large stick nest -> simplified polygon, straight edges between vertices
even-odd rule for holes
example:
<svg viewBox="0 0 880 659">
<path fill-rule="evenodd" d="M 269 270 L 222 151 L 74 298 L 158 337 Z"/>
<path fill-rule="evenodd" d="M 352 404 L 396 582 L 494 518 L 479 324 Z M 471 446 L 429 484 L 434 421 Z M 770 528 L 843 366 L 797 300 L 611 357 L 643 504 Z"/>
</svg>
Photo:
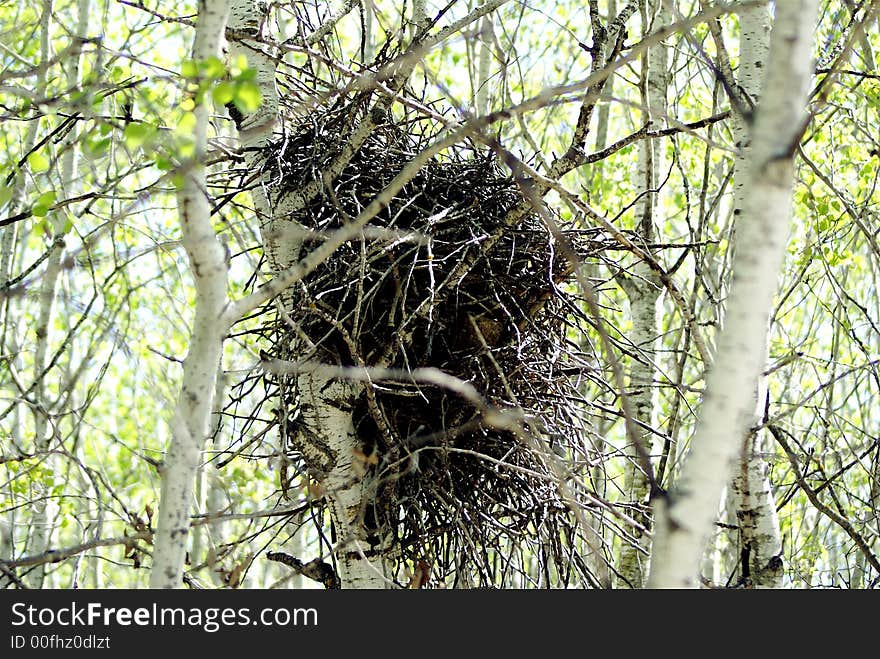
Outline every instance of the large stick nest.
<svg viewBox="0 0 880 659">
<path fill-rule="evenodd" d="M 435 578 L 455 574 L 453 584 L 497 586 L 508 571 L 520 571 L 535 583 L 596 583 L 580 556 L 585 550 L 583 530 L 571 508 L 587 506 L 588 427 L 583 406 L 572 405 L 596 363 L 572 325 L 584 319 L 566 281 L 574 268 L 514 177 L 498 165 L 494 153 L 467 143 L 430 160 L 370 223 L 362 239 L 345 244 L 295 288 L 285 302 L 287 317 L 276 315 L 264 329 L 269 357 L 282 360 L 319 362 L 335 366 L 384 367 L 406 371 L 431 366 L 475 387 L 489 408 L 516 411 L 522 433 L 486 424 L 484 410 L 443 387 L 400 379 L 365 384 L 355 406 L 355 424 L 363 445 L 364 463 L 377 485 L 372 506 L 363 512 L 369 523 L 393 535 L 401 562 L 432 565 Z M 313 233 L 296 258 L 308 253 L 328 234 L 355 218 L 428 142 L 430 130 L 389 113 L 334 181 L 322 180 L 321 174 L 346 145 L 353 126 L 364 116 L 365 103 L 357 100 L 316 109 L 289 128 L 287 138 L 271 147 L 263 172 L 275 200 L 315 179 L 323 183 L 322 193 L 292 219 Z M 274 417 L 287 455 L 307 473 L 312 468 L 303 458 L 295 375 L 265 374 L 276 411 Z M 582 256 L 599 247 L 569 234 Z M 488 250 L 485 245 L 501 228 L 503 233 Z M 560 488 L 559 472 L 568 472 L 569 480 Z M 523 217 L 507 228 L 512 211 Z"/>
</svg>

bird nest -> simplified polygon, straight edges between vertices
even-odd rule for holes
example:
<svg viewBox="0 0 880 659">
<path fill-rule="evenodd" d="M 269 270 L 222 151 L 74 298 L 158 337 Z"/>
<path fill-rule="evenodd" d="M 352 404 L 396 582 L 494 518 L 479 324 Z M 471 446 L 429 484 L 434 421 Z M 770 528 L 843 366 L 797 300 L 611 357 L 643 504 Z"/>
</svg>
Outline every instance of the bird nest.
<svg viewBox="0 0 880 659">
<path fill-rule="evenodd" d="M 566 281 L 574 268 L 541 216 L 530 207 L 521 182 L 499 165 L 494 154 L 466 142 L 429 160 L 370 222 L 359 240 L 349 241 L 293 288 L 283 307 L 262 329 L 268 359 L 318 362 L 336 367 L 379 368 L 390 374 L 362 385 L 353 417 L 367 470 L 377 487 L 365 519 L 392 537 L 400 567 L 430 564 L 435 582 L 451 585 L 498 586 L 514 570 L 523 575 L 522 584 L 597 583 L 580 556 L 586 551 L 585 530 L 572 509 L 589 507 L 587 407 L 576 403 L 596 363 L 575 325 L 585 319 Z M 287 138 L 271 147 L 263 172 L 275 200 L 311 181 L 322 181 L 322 192 L 292 218 L 309 232 L 299 258 L 358 215 L 430 141 L 430 129 L 389 112 L 332 183 L 320 176 L 348 142 L 353 126 L 367 114 L 363 101 L 314 110 L 288 129 Z M 299 415 L 296 376 L 265 372 L 265 385 L 276 409 L 270 423 L 278 428 L 286 455 L 304 474 L 315 468 L 305 458 L 297 421 Z M 400 373 L 440 373 L 478 393 L 478 401 L 429 378 L 407 378 Z M 593 248 L 581 235 L 567 234 L 583 257 Z M 513 423 L 500 424 L 490 418 L 497 411 Z"/>
</svg>

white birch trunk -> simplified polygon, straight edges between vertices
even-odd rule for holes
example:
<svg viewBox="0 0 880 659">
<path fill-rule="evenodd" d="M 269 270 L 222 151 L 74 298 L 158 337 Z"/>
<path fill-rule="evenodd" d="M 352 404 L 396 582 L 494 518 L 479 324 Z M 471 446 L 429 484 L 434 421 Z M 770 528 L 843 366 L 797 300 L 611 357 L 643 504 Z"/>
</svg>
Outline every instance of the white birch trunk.
<svg viewBox="0 0 880 659">
<path fill-rule="evenodd" d="M 655 427 L 657 401 L 655 353 L 659 334 L 658 307 L 662 286 L 655 272 L 643 261 L 633 267 L 632 276 L 622 280 L 623 288 L 629 300 L 632 325 L 631 340 L 639 355 L 631 361 L 629 376 L 629 395 L 635 420 L 649 428 Z M 642 197 L 635 209 L 637 221 L 636 234 L 646 244 L 654 242 L 656 233 L 654 218 L 662 157 L 661 146 L 656 140 L 642 140 L 639 145 L 638 178 Z M 666 46 L 661 42 L 647 51 L 642 59 L 642 97 L 644 122 L 655 124 L 666 115 L 667 72 L 668 62 Z M 641 588 L 647 571 L 650 542 L 650 535 L 633 529 L 635 544 L 623 543 L 618 556 L 618 586 Z M 627 461 L 624 474 L 624 491 L 629 502 L 635 507 L 647 506 L 650 485 L 648 478 L 639 465 L 634 446 L 627 446 Z M 655 11 L 659 24 L 668 23 L 668 12 L 656 1 L 643 4 L 643 32 L 649 33 Z M 649 454 L 653 454 L 653 432 L 640 430 L 641 439 Z M 648 528 L 651 520 L 635 508 L 632 515 Z"/>
<path fill-rule="evenodd" d="M 794 153 L 806 119 L 807 93 L 812 72 L 811 47 L 817 12 L 817 0 L 793 0 L 776 4 L 776 18 L 771 40 L 764 96 L 754 115 L 753 143 L 748 156 L 745 206 L 737 224 L 738 240 L 724 330 L 720 334 L 717 358 L 707 380 L 706 393 L 695 433 L 678 482 L 666 500 L 657 500 L 655 518 L 657 526 L 649 585 L 653 587 L 692 587 L 696 584 L 702 551 L 715 523 L 719 499 L 725 484 L 729 481 L 744 437 L 754 416 L 754 388 L 764 368 L 769 318 L 786 247 L 791 210 Z"/>
<path fill-rule="evenodd" d="M 27 235 L 19 236 L 20 223 L 14 223 L 0 228 L 0 284 L 5 285 L 10 281 L 16 254 L 27 240 Z M 17 324 L 9 321 L 17 311 L 13 306 L 13 298 L 6 298 L 1 305 L 0 325 L 3 329 L 3 350 L 12 364 L 18 372 L 22 372 L 20 338 L 17 332 L 9 330 Z M 20 169 L 13 179 L 11 186 L 12 191 L 6 215 L 14 215 L 21 211 L 25 205 L 28 185 L 25 173 Z M 11 435 L 14 445 L 24 452 L 23 427 L 21 405 L 15 404 L 11 413 Z M 28 126 L 21 144 L 21 153 L 29 153 L 33 150 L 41 123 L 37 116 L 28 121 Z M 44 98 L 46 94 L 46 72 L 41 66 L 35 79 L 34 94 L 35 98 Z M 45 0 L 43 4 L 42 19 L 44 33 L 48 30 L 48 20 L 51 10 L 52 0 Z M 12 382 L 9 397 L 14 400 L 20 393 Z M 48 48 L 40 48 L 43 52 L 41 64 L 47 61 Z M 10 524 L 10 533 L 14 534 L 15 524 Z"/>
<path fill-rule="evenodd" d="M 373 35 L 374 9 L 372 0 L 361 0 L 361 5 L 363 13 L 363 31 L 362 38 L 364 57 L 364 62 L 367 63 L 371 62 L 374 56 L 375 48 L 374 49 Z"/>
<path fill-rule="evenodd" d="M 51 342 L 51 329 L 55 308 L 56 293 L 64 249 L 63 244 L 53 244 L 39 290 L 39 308 L 35 327 L 34 374 L 36 382 L 34 396 L 37 404 L 34 408 L 35 448 L 37 454 L 44 454 L 45 465 L 54 470 L 55 459 L 46 453 L 51 446 L 51 438 L 48 433 L 50 424 L 50 403 L 47 395 L 46 376 L 42 375 L 47 365 L 47 356 Z M 33 505 L 32 531 L 30 552 L 41 553 L 50 548 L 54 526 L 48 503 L 41 495 Z M 75 195 L 77 164 L 77 130 L 75 125 L 63 143 L 66 150 L 61 159 L 61 189 L 67 198 Z M 86 38 L 88 30 L 90 0 L 79 0 L 77 7 L 77 22 L 74 38 Z M 79 81 L 80 56 L 78 52 L 71 58 L 66 82 L 69 89 L 77 88 Z M 41 56 L 44 62 L 49 58 L 49 11 L 45 11 L 42 19 Z M 64 211 L 58 210 L 50 215 L 53 238 L 63 234 L 66 221 Z M 39 588 L 43 585 L 46 566 L 40 565 L 30 572 L 27 577 L 30 587 Z M 47 10 L 51 10 L 52 2 L 46 4 Z"/>
<path fill-rule="evenodd" d="M 182 242 L 188 256 L 196 294 L 196 308 L 180 393 L 172 423 L 172 436 L 162 467 L 162 488 L 150 586 L 154 588 L 181 588 L 193 498 L 193 489 L 204 441 L 207 435 L 226 326 L 223 316 L 227 303 L 227 281 L 228 267 L 225 250 L 213 228 L 207 194 L 204 160 L 206 148 L 209 107 L 203 102 L 194 109 L 196 120 L 194 131 L 195 151 L 191 160 L 182 166 L 183 182 L 178 193 L 178 205 L 182 230 Z M 229 7 L 225 0 L 200 0 L 193 55 L 196 62 L 218 55 Z"/>
<path fill-rule="evenodd" d="M 216 469 L 210 461 L 210 453 L 206 448 L 203 452 L 196 480 L 195 490 L 196 508 L 199 514 L 218 514 L 223 508 L 223 498 L 220 479 Z M 211 579 L 216 586 L 222 586 L 222 579 L 211 563 L 216 551 L 213 538 L 222 534 L 222 522 L 217 521 L 210 524 L 204 524 L 193 529 L 190 556 L 193 565 L 207 564 Z M 221 415 L 226 383 L 221 360 L 218 368 L 215 389 L 210 434 L 216 443 L 221 423 Z"/>
<path fill-rule="evenodd" d="M 337 534 L 335 551 L 342 588 L 385 588 L 388 584 L 380 550 L 374 557 L 370 542 L 372 532 L 364 525 L 364 512 L 372 496 L 370 484 L 364 477 L 362 465 L 355 462 L 360 451 L 360 443 L 354 429 L 352 413 L 361 386 L 342 381 L 330 381 L 319 374 L 305 373 L 296 376 L 304 429 L 297 441 L 297 447 L 309 467 L 310 475 L 317 481 L 327 500 L 331 518 Z M 271 52 L 255 41 L 234 41 L 230 43 L 230 55 L 245 54 L 250 66 L 258 72 L 256 79 L 264 99 L 260 110 L 241 119 L 239 126 L 239 139 L 247 154 L 249 170 L 256 171 L 263 156 L 258 150 L 268 144 L 278 123 L 278 95 L 275 83 L 275 61 Z M 291 209 L 301 202 L 295 191 L 291 194 L 258 188 L 253 195 L 255 209 L 260 218 L 264 247 L 272 275 L 279 273 L 298 260 L 302 243 L 298 233 L 284 230 L 292 220 L 288 219 Z M 265 16 L 252 0 L 234 0 L 230 15 L 230 26 L 237 34 L 260 35 Z M 290 310 L 290 295 L 282 295 L 282 303 Z"/>
<path fill-rule="evenodd" d="M 483 116 L 488 112 L 489 91 L 489 78 L 494 38 L 494 27 L 492 15 L 488 13 L 481 21 L 480 31 L 478 65 L 474 105 L 477 116 Z"/>
<path fill-rule="evenodd" d="M 45 385 L 42 373 L 46 360 L 46 354 L 48 347 L 48 326 L 54 301 L 55 280 L 57 276 L 58 249 L 52 247 L 52 255 L 48 258 L 47 270 L 41 283 L 38 295 L 39 305 L 34 331 L 36 339 L 34 358 L 34 377 L 37 383 L 34 389 L 34 397 L 38 404 L 32 408 L 34 416 L 34 451 L 38 454 L 44 454 L 50 442 L 46 435 L 48 426 L 48 415 L 45 407 Z M 51 539 L 51 529 L 49 525 L 48 496 L 49 489 L 36 482 L 33 487 L 34 499 L 31 507 L 30 534 L 27 545 L 27 550 L 34 553 L 40 553 L 46 550 Z M 40 60 L 46 62 L 51 56 L 49 42 L 50 19 L 52 11 L 52 1 L 48 0 L 44 3 L 41 17 Z M 24 578 L 27 587 L 37 589 L 42 588 L 45 576 L 46 565 L 38 565 Z M 37 88 L 45 90 L 45 73 L 41 73 Z M 31 123 L 35 131 L 39 122 L 35 120 Z"/>
<path fill-rule="evenodd" d="M 412 22 L 411 39 L 415 38 L 419 30 L 426 28 L 429 23 L 427 16 L 427 5 L 426 0 L 413 0 L 412 5 Z"/>
<path fill-rule="evenodd" d="M 778 559 L 781 549 L 779 522 L 769 477 L 769 467 L 765 458 L 769 443 L 766 431 L 753 434 L 748 431 L 744 439 L 739 464 L 731 484 L 741 545 L 740 565 L 741 575 L 757 587 L 777 587 L 781 585 L 782 572 L 779 568 Z M 740 63 L 737 75 L 738 87 L 747 98 L 742 99 L 741 104 L 744 108 L 758 102 L 761 94 L 762 76 L 769 50 L 770 16 L 767 6 L 750 7 L 740 14 Z M 736 173 L 734 181 L 734 214 L 739 218 L 746 203 L 750 143 L 748 122 L 740 115 L 735 113 L 733 123 L 734 141 L 739 150 L 736 160 Z M 755 392 L 755 408 L 752 426 L 763 416 L 767 384 L 767 376 L 761 376 L 752 388 Z M 768 363 L 768 348 L 765 342 L 764 359 Z"/>
</svg>

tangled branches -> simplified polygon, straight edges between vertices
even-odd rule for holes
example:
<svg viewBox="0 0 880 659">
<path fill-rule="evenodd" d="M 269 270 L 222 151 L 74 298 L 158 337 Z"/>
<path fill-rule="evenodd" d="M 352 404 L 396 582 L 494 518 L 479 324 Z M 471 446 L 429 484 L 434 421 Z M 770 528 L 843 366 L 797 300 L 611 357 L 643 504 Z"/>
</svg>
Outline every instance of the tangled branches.
<svg viewBox="0 0 880 659">
<path fill-rule="evenodd" d="M 598 583 L 582 556 L 585 552 L 583 513 L 593 500 L 585 485 L 589 480 L 589 404 L 577 406 L 585 380 L 596 374 L 595 359 L 573 328 L 586 320 L 565 282 L 576 265 L 563 256 L 551 231 L 528 205 L 523 182 L 502 170 L 493 155 L 466 143 L 428 161 L 368 225 L 359 239 L 345 244 L 283 297 L 283 306 L 261 326 L 266 391 L 286 461 L 319 481 L 322 467 L 310 454 L 308 430 L 302 422 L 302 397 L 290 365 L 356 370 L 365 376 L 353 409 L 353 423 L 361 446 L 356 457 L 375 490 L 363 515 L 367 524 L 392 538 L 399 567 L 429 562 L 435 577 L 454 575 L 451 585 L 497 585 L 508 570 L 522 572 L 524 582 Z M 431 130 L 388 111 L 336 178 L 324 174 L 346 146 L 352 129 L 368 110 L 361 96 L 312 111 L 289 127 L 286 137 L 267 151 L 261 176 L 272 200 L 296 194 L 306 182 L 321 182 L 321 192 L 286 217 L 281 230 L 301 232 L 301 248 L 290 260 L 302 259 L 327 236 L 355 218 L 428 143 Z M 412 377 L 418 369 L 431 369 L 477 392 L 476 400 L 442 385 Z M 600 250 L 604 245 L 583 232 L 566 236 L 584 258 Z M 516 423 L 496 424 L 486 417 L 489 411 L 502 411 Z M 282 490 L 290 480 L 285 466 Z M 511 212 L 521 218 L 510 227 Z"/>
</svg>

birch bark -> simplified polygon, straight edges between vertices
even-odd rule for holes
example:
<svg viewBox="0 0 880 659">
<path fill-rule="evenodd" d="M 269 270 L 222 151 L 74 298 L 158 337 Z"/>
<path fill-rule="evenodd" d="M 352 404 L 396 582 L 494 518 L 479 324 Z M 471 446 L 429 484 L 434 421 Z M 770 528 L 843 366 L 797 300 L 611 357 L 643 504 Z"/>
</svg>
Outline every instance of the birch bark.
<svg viewBox="0 0 880 659">
<path fill-rule="evenodd" d="M 51 273 L 52 259 L 58 251 L 53 244 L 47 272 L 38 294 L 40 303 L 35 331 L 36 341 L 34 357 L 34 376 L 38 381 L 33 393 L 38 405 L 33 407 L 34 421 L 34 453 L 44 455 L 49 442 L 46 433 L 48 418 L 44 407 L 45 391 L 42 374 L 47 348 L 48 319 L 54 299 L 54 281 L 55 275 Z M 34 499 L 31 509 L 30 531 L 26 549 L 33 552 L 45 552 L 51 537 L 51 530 L 48 526 L 48 488 L 37 482 L 34 486 Z M 50 20 L 53 8 L 51 0 L 46 0 L 43 5 L 40 23 L 40 57 L 42 62 L 47 62 L 51 56 L 49 42 Z M 37 589 L 42 588 L 45 575 L 45 565 L 40 565 L 27 575 L 25 583 L 28 587 Z M 4 256 L 9 259 L 7 263 L 11 265 L 13 252 L 16 247 L 14 238 L 16 231 L 10 226 L 3 237 L 10 240 L 8 253 L 4 248 Z M 20 180 L 12 198 L 20 203 L 24 195 L 26 184 L 25 180 Z M 36 87 L 45 94 L 46 84 L 46 73 L 40 72 Z M 32 144 L 39 126 L 39 120 L 33 120 L 28 135 Z M 48 280 L 52 280 L 50 289 Z"/>
<path fill-rule="evenodd" d="M 355 431 L 352 414 L 360 390 L 357 384 L 325 377 L 319 373 L 305 373 L 296 376 L 295 388 L 298 392 L 303 432 L 299 436 L 296 448 L 303 456 L 310 472 L 324 493 L 338 540 L 334 549 L 342 588 L 384 588 L 389 584 L 375 535 L 365 524 L 364 513 L 372 496 L 371 486 L 356 458 L 360 451 L 360 442 Z M 240 119 L 238 125 L 240 143 L 246 154 L 248 169 L 257 172 L 263 157 L 262 148 L 268 145 L 279 122 L 278 94 L 275 82 L 275 59 L 271 50 L 257 39 L 263 32 L 269 8 L 252 0 L 233 0 L 229 28 L 240 37 L 230 40 L 230 56 L 245 55 L 250 67 L 255 69 L 263 101 L 259 110 Z M 264 248 L 272 276 L 280 273 L 299 260 L 302 246 L 299 232 L 285 231 L 291 227 L 290 213 L 306 204 L 301 193 L 274 190 L 268 184 L 253 190 L 253 202 L 260 221 Z M 290 294 L 281 294 L 281 302 L 290 312 L 292 303 Z"/>
<path fill-rule="evenodd" d="M 49 215 L 54 239 L 39 290 L 39 307 L 35 326 L 34 375 L 36 383 L 34 394 L 37 404 L 34 408 L 34 429 L 36 454 L 43 455 L 48 468 L 52 469 L 55 461 L 48 453 L 52 438 L 49 434 L 51 404 L 47 392 L 47 355 L 51 341 L 51 330 L 55 309 L 55 300 L 64 249 L 63 235 L 66 222 L 65 212 L 59 210 Z M 54 524 L 45 498 L 39 495 L 33 506 L 31 546 L 30 551 L 40 554 L 50 548 Z M 74 197 L 77 174 L 77 129 L 74 125 L 63 144 L 64 153 L 61 159 L 61 188 L 67 197 Z M 88 31 L 90 0 L 79 0 L 77 7 L 77 21 L 73 40 L 85 39 Z M 46 2 L 42 21 L 41 56 L 45 62 L 50 55 L 49 36 L 49 17 L 52 11 L 52 2 Z M 80 84 L 80 51 L 75 48 L 66 77 L 67 88 L 74 89 Z M 39 588 L 43 586 L 46 565 L 40 565 L 28 574 L 27 580 L 30 587 Z"/>
<path fill-rule="evenodd" d="M 494 24 L 492 15 L 488 14 L 481 20 L 479 42 L 480 46 L 478 59 L 477 86 L 474 103 L 477 116 L 482 116 L 487 113 L 489 102 L 489 78 L 494 38 Z"/>
<path fill-rule="evenodd" d="M 633 267 L 632 276 L 621 279 L 622 287 L 629 300 L 632 325 L 631 339 L 636 351 L 629 370 L 629 395 L 634 416 L 640 428 L 655 428 L 657 402 L 656 375 L 656 342 L 659 335 L 658 308 L 662 287 L 658 275 L 643 261 Z M 642 140 L 639 145 L 638 177 L 641 199 L 635 208 L 637 222 L 636 233 L 647 254 L 654 253 L 647 245 L 655 241 L 656 231 L 655 212 L 658 200 L 662 152 L 658 140 Z M 665 117 L 668 80 L 666 46 L 661 42 L 647 50 L 642 59 L 641 87 L 644 123 L 654 125 Z M 650 535 L 633 529 L 635 543 L 623 543 L 618 556 L 618 586 L 639 588 L 643 585 L 650 548 Z M 633 508 L 632 517 L 648 528 L 651 522 L 645 512 L 650 487 L 647 475 L 640 468 L 634 446 L 628 446 L 626 453 L 628 459 L 624 474 L 624 491 Z M 644 35 L 649 34 L 654 24 L 666 25 L 670 15 L 659 0 L 642 3 L 641 10 Z M 653 435 L 652 430 L 643 430 L 639 436 L 651 455 Z"/>
<path fill-rule="evenodd" d="M 791 213 L 794 154 L 807 116 L 808 88 L 812 71 L 811 46 L 818 6 L 817 0 L 792 0 L 776 4 L 776 14 L 766 72 L 765 93 L 755 112 L 751 151 L 747 155 L 746 199 L 737 227 L 739 237 L 724 328 L 720 336 L 717 357 L 709 377 L 697 427 L 678 482 L 666 499 L 658 499 L 655 514 L 657 528 L 649 587 L 693 587 L 697 581 L 700 557 L 715 522 L 719 500 L 754 414 L 754 388 L 763 371 L 766 352 L 768 324 L 778 277 L 782 267 Z"/>
<path fill-rule="evenodd" d="M 738 467 L 731 482 L 731 486 L 739 533 L 741 552 L 740 575 L 759 587 L 777 587 L 781 585 L 782 572 L 778 563 L 781 546 L 779 522 L 769 476 L 769 466 L 765 457 L 768 451 L 768 432 L 760 431 L 756 433 L 748 432 L 744 438 Z M 761 94 L 762 75 L 769 49 L 770 17 L 767 6 L 746 8 L 740 15 L 740 63 L 737 78 L 738 86 L 743 95 L 740 104 L 744 108 L 758 102 Z M 749 127 L 745 117 L 736 112 L 733 121 L 734 140 L 739 152 L 736 159 L 734 185 L 734 215 L 740 216 L 746 202 L 749 159 Z M 751 426 L 756 426 L 763 413 L 767 390 L 767 376 L 760 376 L 755 385 L 755 409 Z M 765 365 L 768 361 L 768 347 L 765 341 L 764 351 Z"/>
<path fill-rule="evenodd" d="M 189 530 L 190 512 L 194 502 L 193 489 L 204 442 L 207 436 L 226 325 L 224 314 L 227 304 L 227 280 L 228 268 L 226 252 L 214 230 L 211 220 L 211 208 L 207 194 L 204 160 L 206 150 L 209 110 L 206 93 L 193 111 L 196 119 L 193 135 L 195 149 L 192 158 L 183 164 L 179 172 L 183 179 L 178 192 L 178 206 L 182 230 L 182 242 L 189 259 L 196 295 L 196 308 L 180 393 L 173 417 L 170 442 L 162 467 L 162 488 L 150 584 L 152 588 L 181 588 Z M 201 61 L 220 54 L 220 44 L 229 9 L 227 0 L 199 0 L 193 59 Z"/>
</svg>

